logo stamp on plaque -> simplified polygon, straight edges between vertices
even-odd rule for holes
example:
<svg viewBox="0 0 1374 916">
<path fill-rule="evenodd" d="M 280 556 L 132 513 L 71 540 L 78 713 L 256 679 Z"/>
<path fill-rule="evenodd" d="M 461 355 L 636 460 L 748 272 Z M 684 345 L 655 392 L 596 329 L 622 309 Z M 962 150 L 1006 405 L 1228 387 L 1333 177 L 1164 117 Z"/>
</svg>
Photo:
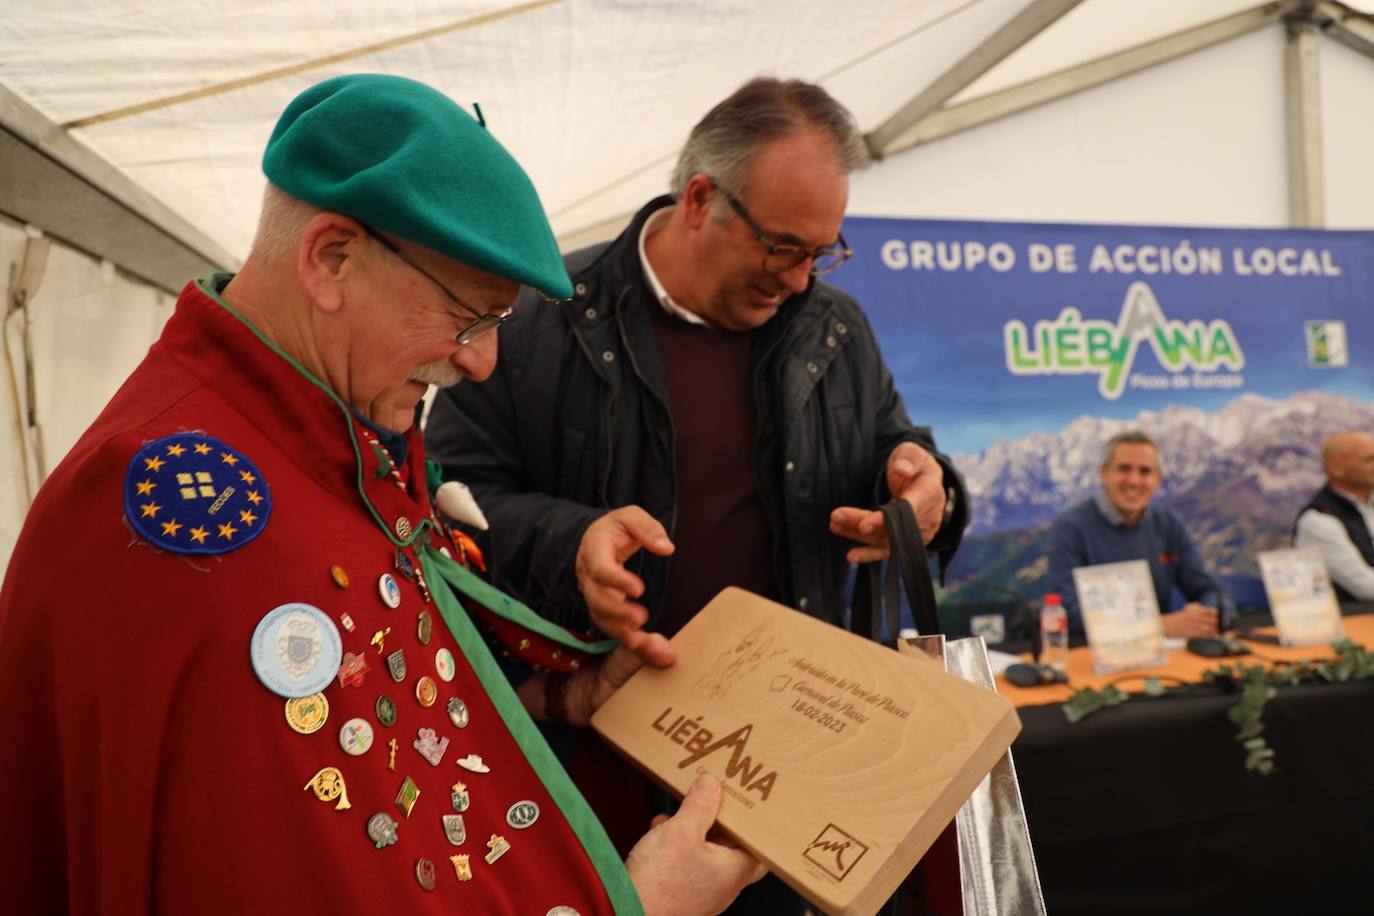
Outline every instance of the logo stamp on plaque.
<svg viewBox="0 0 1374 916">
<path fill-rule="evenodd" d="M 842 881 L 868 850 L 868 846 L 859 841 L 850 834 L 828 822 L 819 835 L 808 845 L 803 854 L 805 859 L 820 868 L 838 881 Z"/>
</svg>

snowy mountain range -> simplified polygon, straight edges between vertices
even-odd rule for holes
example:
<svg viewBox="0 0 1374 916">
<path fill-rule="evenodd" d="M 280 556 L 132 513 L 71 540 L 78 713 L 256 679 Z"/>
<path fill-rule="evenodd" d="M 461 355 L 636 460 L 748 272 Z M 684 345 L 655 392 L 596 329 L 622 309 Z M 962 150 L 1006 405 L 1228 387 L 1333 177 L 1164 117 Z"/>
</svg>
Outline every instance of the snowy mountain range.
<svg viewBox="0 0 1374 916">
<path fill-rule="evenodd" d="M 972 507 L 972 523 L 950 570 L 947 600 L 955 604 L 1006 601 L 998 587 L 1029 597 L 1040 592 L 1047 565 L 1043 535 L 1054 516 L 1097 490 L 1103 445 L 1114 433 L 1140 428 L 1159 442 L 1164 479 L 1154 501 L 1177 510 L 1215 573 L 1256 575 L 1258 552 L 1287 546 L 1297 511 L 1325 479 L 1320 460 L 1321 442 L 1332 433 L 1349 429 L 1374 430 L 1374 404 L 1319 392 L 1302 392 L 1278 401 L 1246 393 L 1215 413 L 1179 406 L 1143 412 L 1130 421 L 1081 417 L 1056 435 L 1034 434 L 1017 441 L 1000 443 L 978 455 L 954 455 L 954 464 L 964 473 Z"/>
<path fill-rule="evenodd" d="M 1129 429 L 1142 429 L 1159 443 L 1164 479 L 1155 499 L 1186 513 L 1187 507 L 1225 510 L 1229 516 L 1286 514 L 1287 520 L 1324 480 L 1320 459 L 1321 441 L 1333 432 L 1348 429 L 1374 429 L 1374 404 L 1320 392 L 1300 392 L 1280 401 L 1244 393 L 1215 413 L 1182 406 L 1141 413 L 1131 420 L 1080 417 L 1057 434 L 1037 433 L 1013 442 L 999 443 L 977 455 L 957 454 L 952 459 L 966 479 L 973 514 L 968 534 L 974 536 L 1038 526 L 1098 489 L 1103 444 L 1114 434 Z M 1224 493 L 1227 500 L 1222 506 L 1215 503 Z"/>
</svg>

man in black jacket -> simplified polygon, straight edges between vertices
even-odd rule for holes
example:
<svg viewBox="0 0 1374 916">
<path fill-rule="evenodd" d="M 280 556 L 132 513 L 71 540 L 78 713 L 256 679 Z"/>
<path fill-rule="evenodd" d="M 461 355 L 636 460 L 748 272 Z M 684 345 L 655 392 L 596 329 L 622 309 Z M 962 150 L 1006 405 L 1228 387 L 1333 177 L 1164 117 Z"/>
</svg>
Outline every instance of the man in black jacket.
<svg viewBox="0 0 1374 916">
<path fill-rule="evenodd" d="M 1300 512 L 1295 525 L 1295 546 L 1314 547 L 1321 550 L 1340 601 L 1374 601 L 1374 495 L 1374 434 L 1353 431 L 1334 434 L 1323 445 L 1323 461 L 1328 477 L 1327 483 Z"/>
<path fill-rule="evenodd" d="M 493 579 L 553 620 L 572 626 L 590 624 L 633 644 L 645 628 L 672 634 L 722 587 L 737 584 L 834 623 L 842 623 L 847 564 L 884 558 L 887 534 L 874 507 L 893 494 L 911 500 L 926 541 L 946 562 L 962 536 L 968 513 L 962 485 L 926 428 L 912 426 L 861 309 L 847 294 L 816 279 L 849 256 L 840 232 L 850 171 L 867 162 L 862 140 L 848 112 L 818 86 L 757 78 L 718 105 L 692 130 L 672 179 L 672 195 L 649 202 L 615 241 L 568 257 L 576 298 L 552 307 L 529 295 L 501 330 L 504 359 L 491 380 L 443 391 L 433 409 L 426 443 L 447 477 L 469 484 L 492 526 L 486 545 Z"/>
<path fill-rule="evenodd" d="M 849 172 L 867 162 L 863 141 L 848 112 L 818 86 L 757 78 L 721 102 L 694 128 L 681 153 L 669 195 L 649 202 L 615 241 L 568 257 L 575 298 L 554 306 L 527 295 L 501 330 L 502 360 L 490 380 L 441 392 L 428 423 L 427 450 L 448 477 L 469 484 L 491 525 L 485 546 L 493 581 L 554 621 L 574 628 L 591 624 L 636 650 L 652 630 L 671 636 L 723 587 L 736 584 L 842 626 L 849 564 L 883 559 L 889 550 L 879 505 L 893 496 L 910 500 L 925 539 L 946 564 L 967 525 L 967 503 L 961 483 L 925 428 L 912 426 L 860 306 L 844 292 L 817 280 L 850 255 L 840 231 L 847 200 Z M 635 778 L 608 755 L 592 764 L 573 763 L 573 775 L 616 837 L 615 814 L 629 816 Z M 783 886 L 767 882 L 739 898 L 739 912 L 800 913 L 800 901 Z M 595 744 L 579 740 L 578 755 L 596 754 Z"/>
</svg>

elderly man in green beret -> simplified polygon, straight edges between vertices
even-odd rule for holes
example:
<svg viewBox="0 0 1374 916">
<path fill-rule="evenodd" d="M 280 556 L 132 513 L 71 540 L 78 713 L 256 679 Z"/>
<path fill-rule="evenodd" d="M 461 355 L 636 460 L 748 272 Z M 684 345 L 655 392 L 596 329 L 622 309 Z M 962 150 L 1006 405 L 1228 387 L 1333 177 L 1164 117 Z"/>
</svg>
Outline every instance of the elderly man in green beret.
<svg viewBox="0 0 1374 916">
<path fill-rule="evenodd" d="M 687 914 L 717 912 L 762 871 L 747 854 L 706 839 L 721 799 L 713 781 L 698 782 L 675 817 L 654 825 L 624 863 L 534 727 L 531 715 L 581 722 L 644 661 L 671 662 L 665 642 L 628 649 L 579 640 L 487 586 L 469 567 L 481 558 L 433 507 L 430 473 L 414 421 L 427 386 L 487 377 L 497 360 L 497 334 L 522 284 L 561 297 L 571 290 L 539 201 L 525 173 L 480 124 L 435 90 L 406 79 L 366 75 L 335 78 L 305 91 L 285 111 L 263 157 L 269 183 L 258 234 L 242 271 L 189 283 L 159 341 L 43 487 L 18 542 L 0 598 L 0 727 L 9 748 L 0 799 L 12 840 L 0 862 L 0 883 L 14 912 Z M 492 641 L 539 667 L 535 678 L 512 688 L 492 655 Z"/>
</svg>

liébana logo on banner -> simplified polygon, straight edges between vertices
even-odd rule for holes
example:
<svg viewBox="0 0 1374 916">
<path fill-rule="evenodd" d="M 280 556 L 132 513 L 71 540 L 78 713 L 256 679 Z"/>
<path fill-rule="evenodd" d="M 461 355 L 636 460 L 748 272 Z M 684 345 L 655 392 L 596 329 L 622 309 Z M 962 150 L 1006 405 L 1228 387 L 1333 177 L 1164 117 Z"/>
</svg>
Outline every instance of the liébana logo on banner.
<svg viewBox="0 0 1374 916">
<path fill-rule="evenodd" d="M 1237 389 L 1244 386 L 1245 355 L 1230 321 L 1183 321 L 1166 317 L 1148 281 L 1134 281 L 1127 289 L 1117 322 L 1084 318 L 1076 307 L 1064 307 L 1056 318 L 1037 320 L 1030 331 L 1023 320 L 1008 320 L 1002 325 L 1006 369 L 1016 376 L 1096 374 L 1102 398 L 1118 400 L 1126 390 Z M 1092 274 L 1209 276 L 1337 278 L 1344 274 L 1331 249 L 1278 244 L 1232 245 L 1229 265 L 1221 245 L 1194 246 L 1187 238 L 1175 245 L 1151 244 L 1023 241 L 933 240 L 888 238 L 880 247 L 881 264 L 888 270 L 966 274 L 985 270 L 1005 275 L 1021 267 L 1031 274 L 1077 274 L 1091 244 L 1085 272 Z M 1321 320 L 1306 323 L 1308 362 L 1313 368 L 1348 366 L 1344 322 Z M 1164 374 L 1131 372 L 1141 342 L 1149 343 Z"/>
<path fill-rule="evenodd" d="M 1117 323 L 1099 319 L 1084 319 L 1078 309 L 1066 306 L 1055 320 L 1037 320 L 1031 333 L 1021 320 L 1010 320 L 1003 325 L 1004 351 L 1007 370 L 1021 376 L 1098 374 L 1098 390 L 1105 399 L 1118 399 L 1127 386 L 1150 388 L 1239 388 L 1243 383 L 1244 353 L 1228 321 L 1168 320 L 1148 283 L 1136 281 L 1128 288 Z M 1139 347 L 1147 340 L 1160 364 L 1173 378 L 1130 373 Z M 1221 369 L 1231 369 L 1231 374 L 1215 375 Z M 1181 374 L 1193 369 L 1192 376 Z"/>
</svg>

